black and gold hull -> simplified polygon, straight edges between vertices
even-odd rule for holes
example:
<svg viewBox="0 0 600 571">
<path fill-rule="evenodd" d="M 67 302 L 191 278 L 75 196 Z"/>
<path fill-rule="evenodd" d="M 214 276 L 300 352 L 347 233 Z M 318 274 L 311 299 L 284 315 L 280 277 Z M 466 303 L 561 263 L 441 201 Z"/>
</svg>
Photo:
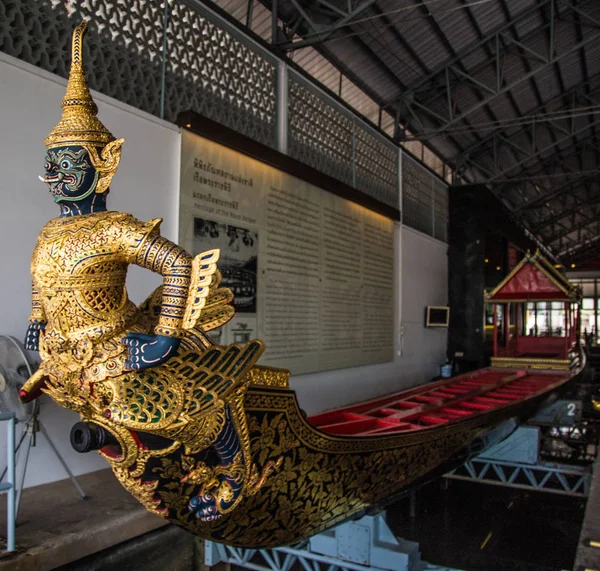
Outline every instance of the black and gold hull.
<svg viewBox="0 0 600 571">
<path fill-rule="evenodd" d="M 260 467 L 272 462 L 279 465 L 256 494 L 245 496 L 234 511 L 213 522 L 200 522 L 187 509 L 188 499 L 199 491 L 180 481 L 178 476 L 182 473 L 181 458 L 177 452 L 165 458 L 151 458 L 142 477 L 146 489 L 129 489 L 144 504 L 172 522 L 205 539 L 240 547 L 265 548 L 295 543 L 362 512 L 370 506 L 381 503 L 420 482 L 458 458 L 464 458 L 471 445 L 507 419 L 524 417 L 532 413 L 550 394 L 545 393 L 475 417 L 437 427 L 429 427 L 407 433 L 384 436 L 345 437 L 329 435 L 313 427 L 300 409 L 294 391 L 255 385 L 250 386 L 245 396 L 244 408 L 247 415 L 253 462 Z M 565 384 L 580 372 L 574 370 L 571 377 L 565 376 Z"/>
</svg>

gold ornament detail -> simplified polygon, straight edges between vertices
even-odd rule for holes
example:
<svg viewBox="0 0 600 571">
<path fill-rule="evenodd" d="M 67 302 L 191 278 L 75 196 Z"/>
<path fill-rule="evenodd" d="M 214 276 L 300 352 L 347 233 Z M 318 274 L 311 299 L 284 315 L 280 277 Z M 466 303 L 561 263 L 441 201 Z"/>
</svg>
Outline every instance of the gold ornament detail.
<svg viewBox="0 0 600 571">
<path fill-rule="evenodd" d="M 261 385 L 285 389 L 289 389 L 289 383 L 290 371 L 285 369 L 276 368 L 257 365 L 248 372 L 248 383 L 252 385 Z"/>
<path fill-rule="evenodd" d="M 247 419 L 248 450 L 253 462 L 252 476 L 248 478 L 244 459 L 238 456 L 228 470 L 221 467 L 211 467 L 184 454 L 178 457 L 174 455 L 157 458 L 149 462 L 151 476 L 147 479 L 160 482 L 154 498 L 148 499 L 139 493 L 131 492 L 149 509 L 169 508 L 163 517 L 201 537 L 241 547 L 260 548 L 294 543 L 328 528 L 373 504 L 398 492 L 436 466 L 452 457 L 481 431 L 483 420 L 475 419 L 460 429 L 441 432 L 423 431 L 419 434 L 382 437 L 343 438 L 326 435 L 310 426 L 303 418 L 293 392 L 251 386 L 240 405 Z M 187 508 L 190 497 L 197 493 L 198 487 L 222 500 L 229 498 L 231 490 L 228 484 L 223 485 L 223 474 L 234 480 L 241 477 L 248 479 L 244 494 L 235 503 L 235 509 L 227 509 L 217 521 L 205 522 L 195 519 Z"/>
<path fill-rule="evenodd" d="M 228 321 L 233 314 L 231 290 L 220 286 L 221 276 L 216 267 L 219 251 L 204 252 L 193 259 L 183 250 L 159 235 L 159 219 L 144 223 L 127 214 L 114 211 L 51 220 L 40 233 L 32 258 L 32 269 L 34 300 L 31 321 L 46 325 L 39 342 L 42 364 L 22 389 L 29 394 L 38 386 L 62 406 L 78 412 L 84 421 L 100 426 L 111 433 L 118 445 L 101 450 L 122 484 L 155 514 L 165 510 L 146 473 L 150 462 L 180 454 L 188 456 L 200 454 L 213 445 L 226 425 L 228 409 L 242 450 L 234 463 L 221 469 L 241 483 L 241 491 L 226 509 L 234 509 L 245 495 L 257 493 L 275 468 L 276 462 L 270 461 L 261 469 L 253 462 L 243 401 L 251 370 L 264 349 L 262 342 L 252 341 L 243 346 L 214 346 L 203 332 Z M 178 353 L 160 365 L 138 371 L 126 371 L 127 349 L 120 341 L 130 332 L 150 334 L 159 332 L 182 338 Z M 125 284 L 129 263 L 163 273 L 164 283 L 138 308 L 129 300 Z M 224 502 L 233 493 L 224 482 L 212 491 Z M 163 440 L 149 448 L 140 442 L 139 436 L 146 434 Z M 170 310 L 165 315 L 162 309 L 165 302 Z M 200 288 L 203 302 L 197 302 Z"/>
<path fill-rule="evenodd" d="M 188 297 L 188 301 L 183 319 L 183 329 L 192 329 L 200 316 L 202 309 L 205 305 L 213 275 L 217 269 L 216 263 L 219 257 L 219 250 L 211 250 L 195 258 L 192 264 L 192 270 Z"/>
<path fill-rule="evenodd" d="M 72 58 L 70 72 L 66 92 L 61 105 L 63 112 L 62 118 L 45 139 L 46 148 L 52 148 L 62 146 L 96 146 L 103 147 L 116 139 L 97 117 L 98 108 L 91 95 L 85 75 L 83 64 L 83 38 L 87 29 L 87 23 L 84 19 L 74 30 L 72 40 Z"/>
<path fill-rule="evenodd" d="M 115 468 L 113 472 L 123 487 L 141 502 L 148 511 L 164 518 L 168 508 L 160 508 L 160 499 L 156 498 L 155 492 L 159 482 L 150 482 L 144 481 L 140 478 L 132 478 L 128 472 L 120 468 Z"/>
<path fill-rule="evenodd" d="M 87 23 L 84 19 L 74 30 L 72 40 L 72 59 L 66 93 L 61 104 L 63 111 L 61 119 L 45 139 L 45 144 L 48 149 L 67 146 L 81 146 L 88 151 L 92 164 L 97 172 L 98 178 L 95 192 L 101 194 L 107 191 L 120 162 L 121 154 L 121 149 L 124 139 L 116 139 L 97 117 L 98 108 L 93 99 L 86 80 L 83 62 L 83 38 L 87 29 Z"/>
<path fill-rule="evenodd" d="M 97 148 L 89 145 L 83 145 L 88 151 L 91 161 L 99 176 L 95 192 L 101 194 L 107 191 L 120 162 L 122 145 L 126 139 L 120 138 L 109 142 L 99 154 Z"/>
<path fill-rule="evenodd" d="M 544 370 L 568 370 L 572 368 L 573 362 L 567 359 L 552 359 L 520 357 L 491 357 L 491 366 L 501 368 L 528 368 Z"/>
</svg>

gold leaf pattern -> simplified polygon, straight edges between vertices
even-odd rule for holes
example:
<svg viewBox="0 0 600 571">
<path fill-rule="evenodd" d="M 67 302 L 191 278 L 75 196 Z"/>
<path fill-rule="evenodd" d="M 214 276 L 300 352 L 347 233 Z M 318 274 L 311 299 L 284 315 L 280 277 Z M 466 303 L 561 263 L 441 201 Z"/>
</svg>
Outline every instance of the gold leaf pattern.
<svg viewBox="0 0 600 571">
<path fill-rule="evenodd" d="M 435 431 L 424 430 L 418 435 L 398 435 L 381 438 L 349 438 L 329 436 L 313 428 L 304 420 L 291 391 L 261 389 L 257 387 L 246 394 L 244 406 L 248 419 L 248 435 L 254 476 L 273 470 L 254 494 L 246 493 L 234 511 L 213 522 L 203 522 L 195 519 L 187 508 L 189 499 L 199 493 L 199 486 L 188 487 L 180 476 L 189 472 L 189 459 L 183 466 L 180 458 L 163 459 L 152 471 L 159 482 L 156 492 L 161 508 L 168 508 L 167 519 L 204 538 L 244 547 L 269 547 L 296 542 L 328 528 L 373 504 L 401 491 L 414 481 L 453 456 L 476 436 L 481 429 L 475 423 L 463 425 L 460 430 Z"/>
</svg>

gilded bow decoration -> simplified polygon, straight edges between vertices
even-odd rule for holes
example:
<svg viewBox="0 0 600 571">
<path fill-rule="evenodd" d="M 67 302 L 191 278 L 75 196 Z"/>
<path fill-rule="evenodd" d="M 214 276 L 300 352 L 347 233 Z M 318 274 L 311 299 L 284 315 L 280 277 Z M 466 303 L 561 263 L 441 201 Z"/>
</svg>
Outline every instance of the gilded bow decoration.
<svg viewBox="0 0 600 571">
<path fill-rule="evenodd" d="M 205 333 L 226 323 L 233 316 L 232 291 L 222 286 L 218 268 L 219 250 L 206 251 L 193 258 L 186 251 L 160 235 L 160 218 L 144 223 L 128 214 L 106 210 L 109 185 L 119 165 L 123 139 L 116 139 L 100 121 L 84 75 L 82 43 L 87 24 L 82 22 L 73 33 L 73 59 L 61 119 L 46 139 L 46 175 L 42 178 L 60 209 L 60 216 L 50 221 L 40 232 L 32 257 L 32 308 L 26 340 L 27 348 L 39 351 L 43 363 L 21 390 L 21 399 L 30 401 L 44 391 L 60 405 L 80 413 L 86 429 L 123 484 L 152 511 L 165 514 L 170 504 L 150 487 L 149 460 L 180 457 L 186 468 L 171 477 L 187 484 L 190 493 L 174 500 L 186 503 L 188 511 L 202 521 L 214 521 L 235 507 L 245 495 L 255 493 L 273 469 L 273 462 L 259 469 L 251 457 L 246 415 L 242 403 L 251 372 L 264 348 L 261 341 L 225 347 L 215 346 Z M 131 263 L 163 275 L 163 283 L 139 308 L 129 300 L 126 288 L 127 269 Z"/>
</svg>

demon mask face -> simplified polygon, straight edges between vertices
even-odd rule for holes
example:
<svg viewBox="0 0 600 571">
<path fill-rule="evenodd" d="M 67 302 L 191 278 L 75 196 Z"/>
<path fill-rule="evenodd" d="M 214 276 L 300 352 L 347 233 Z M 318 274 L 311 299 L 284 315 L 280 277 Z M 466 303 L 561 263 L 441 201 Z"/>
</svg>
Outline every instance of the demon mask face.
<svg viewBox="0 0 600 571">
<path fill-rule="evenodd" d="M 93 165 L 88 151 L 82 146 L 64 146 L 48 149 L 45 160 L 45 167 L 46 175 L 43 180 L 48 184 L 50 191 L 54 198 L 55 202 L 81 201 L 96 191 L 98 182 L 99 174 Z"/>
</svg>

